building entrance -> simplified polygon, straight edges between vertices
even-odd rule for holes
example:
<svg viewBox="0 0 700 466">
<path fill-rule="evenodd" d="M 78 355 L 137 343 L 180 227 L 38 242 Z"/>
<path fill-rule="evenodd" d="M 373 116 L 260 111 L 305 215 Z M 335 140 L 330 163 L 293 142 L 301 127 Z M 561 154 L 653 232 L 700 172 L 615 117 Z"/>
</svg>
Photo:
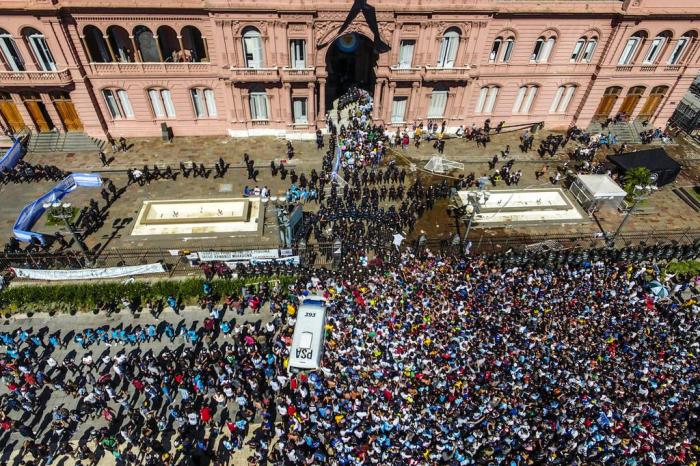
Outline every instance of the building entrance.
<svg viewBox="0 0 700 466">
<path fill-rule="evenodd" d="M 328 76 L 326 88 L 326 108 L 332 108 L 335 100 L 349 89 L 354 86 L 364 89 L 372 93 L 376 77 L 375 72 L 378 55 L 371 41 L 363 35 L 355 33 L 349 33 L 338 38 L 330 46 L 326 56 L 326 65 L 328 72 Z"/>
</svg>

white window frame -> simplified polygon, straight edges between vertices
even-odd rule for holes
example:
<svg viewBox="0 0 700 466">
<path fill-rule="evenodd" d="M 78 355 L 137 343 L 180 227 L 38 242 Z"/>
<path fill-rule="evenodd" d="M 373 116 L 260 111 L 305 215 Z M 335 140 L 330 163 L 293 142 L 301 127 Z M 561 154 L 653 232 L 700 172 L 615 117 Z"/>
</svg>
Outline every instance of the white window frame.
<svg viewBox="0 0 700 466">
<path fill-rule="evenodd" d="M 207 88 L 190 88 L 190 95 L 192 102 L 194 114 L 197 119 L 215 118 L 218 114 L 217 111 L 214 90 Z"/>
<path fill-rule="evenodd" d="M 512 53 L 514 46 L 516 40 L 512 37 L 508 37 L 505 41 L 502 47 L 501 46 L 502 52 L 501 57 L 497 60 L 502 63 L 508 63 L 512 57 Z"/>
<path fill-rule="evenodd" d="M 486 100 L 488 94 L 489 88 L 488 86 L 485 86 L 481 87 L 475 110 L 475 113 L 482 113 L 483 111 Z"/>
<path fill-rule="evenodd" d="M 549 109 L 549 113 L 566 113 L 567 110 L 577 87 L 576 85 L 563 85 L 559 86 Z"/>
<path fill-rule="evenodd" d="M 484 108 L 485 113 L 492 113 L 495 107 L 496 102 L 500 87 L 496 86 L 492 86 L 489 90 L 489 94 L 486 101 L 485 110 Z"/>
<path fill-rule="evenodd" d="M 25 66 L 23 60 L 16 43 L 13 37 L 9 34 L 0 34 L 0 50 L 5 58 L 5 62 L 11 71 L 25 71 Z"/>
<path fill-rule="evenodd" d="M 259 31 L 255 29 L 248 29 L 243 35 L 243 47 L 245 63 L 245 67 L 257 69 L 264 67 L 264 50 L 262 37 Z"/>
<path fill-rule="evenodd" d="M 267 94 L 264 92 L 251 92 L 249 95 L 249 104 L 250 108 L 251 120 L 256 121 L 269 121 L 269 102 Z"/>
<path fill-rule="evenodd" d="M 112 119 L 113 120 L 132 119 L 134 116 L 133 109 L 128 98 L 128 95 L 125 90 L 109 88 L 101 91 L 106 105 Z"/>
<path fill-rule="evenodd" d="M 293 114 L 294 124 L 308 124 L 308 97 L 292 97 L 292 108 Z"/>
<path fill-rule="evenodd" d="M 587 43 L 586 38 L 581 37 L 576 43 L 572 52 L 571 56 L 570 61 L 575 62 L 577 62 L 582 55 L 582 52 L 585 48 Z"/>
<path fill-rule="evenodd" d="M 290 64 L 292 69 L 302 69 L 306 68 L 306 39 L 290 39 Z"/>
<path fill-rule="evenodd" d="M 489 55 L 489 62 L 491 63 L 495 63 L 498 59 L 500 54 L 501 48 L 503 45 L 504 40 L 500 37 L 498 37 L 494 40 L 491 51 Z"/>
<path fill-rule="evenodd" d="M 406 112 L 408 100 L 408 97 L 404 96 L 394 96 L 392 103 L 391 114 L 391 123 L 396 124 L 405 123 L 406 119 Z"/>
<path fill-rule="evenodd" d="M 666 41 L 666 37 L 660 36 L 656 36 L 652 41 L 649 47 L 643 63 L 649 65 L 654 64 L 656 60 L 661 52 L 664 46 Z"/>
<path fill-rule="evenodd" d="M 518 92 L 516 96 L 512 110 L 513 113 L 520 113 L 521 108 L 525 97 L 528 90 L 528 86 L 521 86 L 518 90 Z"/>
<path fill-rule="evenodd" d="M 638 47 L 642 39 L 636 36 L 629 38 L 619 58 L 618 65 L 629 65 L 632 61 Z"/>
<path fill-rule="evenodd" d="M 151 108 L 156 119 L 171 119 L 176 117 L 176 114 L 172 98 L 171 92 L 167 89 L 152 88 L 148 90 L 148 94 L 151 105 Z"/>
<path fill-rule="evenodd" d="M 460 35 L 454 29 L 446 32 L 442 39 L 437 63 L 437 67 L 444 68 L 453 68 L 455 65 L 460 39 Z"/>
<path fill-rule="evenodd" d="M 691 37 L 687 36 L 681 36 L 678 40 L 669 57 L 667 61 L 667 65 L 674 65 L 678 64 L 681 60 L 687 46 L 691 42 Z"/>
<path fill-rule="evenodd" d="M 529 113 L 533 102 L 536 95 L 538 91 L 538 86 L 534 85 L 526 85 L 520 87 L 513 106 L 512 113 L 525 114 Z"/>
<path fill-rule="evenodd" d="M 401 69 L 406 69 L 411 68 L 413 62 L 413 58 L 415 47 L 416 41 L 413 39 L 405 39 L 400 41 L 397 67 Z"/>
<path fill-rule="evenodd" d="M 27 35 L 27 40 L 39 66 L 42 71 L 56 71 L 57 67 L 54 59 L 44 35 L 40 33 Z"/>
<path fill-rule="evenodd" d="M 588 40 L 588 41 L 584 49 L 581 59 L 582 62 L 589 63 L 591 62 L 597 46 L 597 38 L 592 38 Z"/>
<path fill-rule="evenodd" d="M 447 105 L 448 95 L 448 91 L 444 90 L 432 90 L 431 97 L 427 117 L 430 119 L 435 119 L 444 118 Z"/>
<path fill-rule="evenodd" d="M 205 104 L 206 104 L 207 113 L 210 118 L 214 118 L 218 116 L 218 112 L 217 110 L 215 94 L 213 90 L 208 88 L 201 89 L 199 90 L 203 90 Z"/>
</svg>

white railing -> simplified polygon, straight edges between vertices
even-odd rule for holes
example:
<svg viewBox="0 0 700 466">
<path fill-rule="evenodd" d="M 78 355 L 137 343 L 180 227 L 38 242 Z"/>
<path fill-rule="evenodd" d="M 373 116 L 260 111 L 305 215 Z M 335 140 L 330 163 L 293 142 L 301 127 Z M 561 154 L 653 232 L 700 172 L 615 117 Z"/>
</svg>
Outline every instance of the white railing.
<svg viewBox="0 0 700 466">
<path fill-rule="evenodd" d="M 55 71 L 0 71 L 0 81 L 5 82 L 43 82 L 47 83 L 68 82 L 71 80 L 71 73 L 67 70 Z"/>
</svg>

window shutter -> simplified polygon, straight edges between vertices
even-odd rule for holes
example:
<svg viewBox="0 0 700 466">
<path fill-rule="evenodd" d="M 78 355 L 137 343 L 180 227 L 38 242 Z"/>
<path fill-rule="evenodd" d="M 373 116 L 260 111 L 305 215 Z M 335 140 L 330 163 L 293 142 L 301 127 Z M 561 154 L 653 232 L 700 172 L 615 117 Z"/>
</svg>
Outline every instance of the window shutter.
<svg viewBox="0 0 700 466">
<path fill-rule="evenodd" d="M 176 115 L 175 109 L 172 100 L 170 91 L 166 89 L 161 91 L 161 94 L 167 117 L 174 118 Z"/>
<path fill-rule="evenodd" d="M 217 111 L 214 92 L 210 89 L 206 89 L 204 92 L 208 116 L 211 117 L 217 117 Z"/>
<path fill-rule="evenodd" d="M 134 113 L 129 100 L 127 92 L 123 90 L 118 90 L 117 93 L 118 96 L 125 114 L 125 118 L 134 118 Z"/>
<path fill-rule="evenodd" d="M 557 90 L 551 105 L 548 112 L 552 113 L 556 112 L 560 102 L 565 89 L 565 87 L 563 86 L 559 86 Z"/>
<path fill-rule="evenodd" d="M 489 89 L 488 87 L 482 87 L 480 91 L 480 94 L 477 103 L 475 111 L 477 113 L 481 113 L 483 110 L 486 100 Z"/>
<path fill-rule="evenodd" d="M 560 112 L 566 112 L 568 108 L 569 104 L 576 89 L 576 86 L 569 86 L 567 88 L 558 110 Z"/>
<path fill-rule="evenodd" d="M 513 113 L 519 113 L 521 109 L 522 103 L 527 91 L 527 86 L 521 86 L 518 91 L 512 110 Z"/>
<path fill-rule="evenodd" d="M 489 93 L 488 98 L 486 102 L 486 105 L 485 112 L 490 113 L 492 112 L 495 106 L 496 99 L 499 91 L 499 87 L 493 87 L 489 89 Z"/>
<path fill-rule="evenodd" d="M 160 96 L 158 91 L 154 89 L 148 90 L 148 93 L 151 101 L 151 105 L 156 118 L 165 118 L 165 113 L 162 105 Z"/>
<path fill-rule="evenodd" d="M 393 99 L 392 108 L 392 112 L 391 119 L 392 123 L 403 123 L 405 120 L 405 113 L 407 101 L 407 97 L 397 97 Z"/>
</svg>

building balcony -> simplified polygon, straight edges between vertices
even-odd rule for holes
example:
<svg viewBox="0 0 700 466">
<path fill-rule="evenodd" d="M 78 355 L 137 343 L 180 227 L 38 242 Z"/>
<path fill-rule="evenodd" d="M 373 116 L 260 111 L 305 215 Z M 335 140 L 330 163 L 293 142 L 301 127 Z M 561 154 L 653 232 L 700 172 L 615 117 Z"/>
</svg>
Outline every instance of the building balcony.
<svg viewBox="0 0 700 466">
<path fill-rule="evenodd" d="M 488 63 L 477 67 L 473 65 L 472 70 L 472 76 L 502 77 L 517 76 L 536 76 L 559 75 L 588 75 L 593 74 L 596 70 L 596 65 L 591 63 L 575 63 L 577 64 L 565 63 Z"/>
<path fill-rule="evenodd" d="M 425 65 L 424 79 L 429 81 L 446 80 L 467 80 L 469 76 L 470 66 L 458 67 L 436 67 Z"/>
<path fill-rule="evenodd" d="M 0 71 L 0 83 L 4 86 L 28 86 L 51 85 L 69 85 L 72 81 L 71 72 L 66 69 L 61 71 Z"/>
<path fill-rule="evenodd" d="M 232 72 L 232 79 L 244 82 L 275 82 L 280 79 L 278 67 L 260 68 L 250 68 L 230 67 L 230 71 Z"/>
<path fill-rule="evenodd" d="M 633 72 L 659 74 L 677 73 L 683 69 L 684 65 L 675 65 L 653 64 L 642 64 L 640 65 L 620 65 L 603 67 L 609 70 L 614 70 L 615 73 L 633 73 Z"/>
<path fill-rule="evenodd" d="M 160 74 L 177 75 L 206 74 L 212 72 L 213 68 L 210 62 L 111 62 L 109 63 L 92 63 L 88 64 L 88 70 L 93 75 L 102 76 L 130 74 L 137 75 L 156 75 Z"/>
<path fill-rule="evenodd" d="M 283 81 L 288 82 L 307 82 L 315 80 L 315 67 L 297 68 L 291 68 L 285 67 L 281 69 L 281 76 Z"/>
<path fill-rule="evenodd" d="M 393 66 L 389 68 L 391 69 L 390 78 L 395 81 L 419 81 L 422 77 L 422 67 L 418 66 L 414 67 L 405 67 Z"/>
</svg>

